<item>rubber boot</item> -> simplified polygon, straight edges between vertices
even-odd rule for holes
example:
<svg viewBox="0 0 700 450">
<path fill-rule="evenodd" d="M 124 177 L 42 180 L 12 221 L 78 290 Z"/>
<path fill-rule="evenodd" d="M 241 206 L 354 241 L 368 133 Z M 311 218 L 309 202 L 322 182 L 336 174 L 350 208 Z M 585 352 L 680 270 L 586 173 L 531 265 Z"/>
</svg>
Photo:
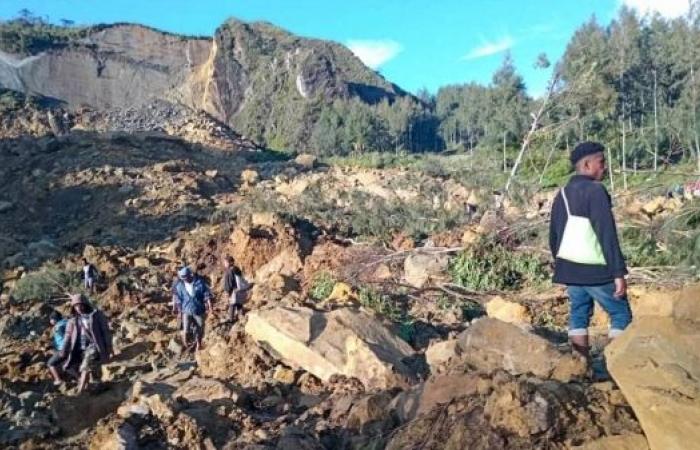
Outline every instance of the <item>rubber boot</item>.
<svg viewBox="0 0 700 450">
<path fill-rule="evenodd" d="M 588 335 L 579 335 L 577 336 L 570 336 L 570 339 L 573 350 L 588 360 L 590 359 L 590 352 L 589 339 Z"/>
</svg>

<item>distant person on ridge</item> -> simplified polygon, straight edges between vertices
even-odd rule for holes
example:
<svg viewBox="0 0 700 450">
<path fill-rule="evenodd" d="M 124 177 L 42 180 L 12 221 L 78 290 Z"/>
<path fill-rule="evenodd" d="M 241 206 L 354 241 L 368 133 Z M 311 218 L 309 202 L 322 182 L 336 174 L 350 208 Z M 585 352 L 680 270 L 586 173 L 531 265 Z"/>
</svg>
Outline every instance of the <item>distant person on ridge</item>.
<svg viewBox="0 0 700 450">
<path fill-rule="evenodd" d="M 87 291 L 91 293 L 95 293 L 95 283 L 98 276 L 98 272 L 94 265 L 88 262 L 87 258 L 83 258 L 82 274 L 82 278 L 84 283 L 84 287 Z"/>
<path fill-rule="evenodd" d="M 112 340 L 107 320 L 101 311 L 91 305 L 83 294 L 73 294 L 69 296 L 73 315 L 66 328 L 65 342 L 61 353 L 65 359 L 64 369 L 75 363 L 76 359 L 80 360 L 79 370 L 81 374 L 77 392 L 82 392 L 88 385 L 91 375 L 99 372 L 101 364 L 109 360 L 113 353 Z"/>
<path fill-rule="evenodd" d="M 603 144 L 594 142 L 584 142 L 577 145 L 569 157 L 576 171 L 566 186 L 559 191 L 553 203 L 551 215 L 549 244 L 555 262 L 553 281 L 567 286 L 570 310 L 568 333 L 573 349 L 588 359 L 589 355 L 588 327 L 594 306 L 594 298 L 611 318 L 610 339 L 618 336 L 631 322 L 632 316 L 626 295 L 627 287 L 625 277 L 627 269 L 620 247 L 609 194 L 600 182 L 605 177 L 606 163 Z"/>
<path fill-rule="evenodd" d="M 244 278 L 240 268 L 234 265 L 233 259 L 227 255 L 223 260 L 224 271 L 223 282 L 223 289 L 229 300 L 229 318 L 233 323 L 237 320 L 243 309 L 242 305 L 245 300 L 249 286 L 247 282 Z"/>
<path fill-rule="evenodd" d="M 54 385 L 58 385 L 62 384 L 63 380 L 58 368 L 65 358 L 62 355 L 63 346 L 65 341 L 65 334 L 68 320 L 63 318 L 60 312 L 53 310 L 49 317 L 49 321 L 53 328 L 53 334 L 52 338 L 55 352 L 50 358 L 47 363 L 50 372 L 54 380 Z"/>
<path fill-rule="evenodd" d="M 175 294 L 174 299 L 178 308 L 182 315 L 182 339 L 184 347 L 188 347 L 187 336 L 190 325 L 194 328 L 196 350 L 201 349 L 204 332 L 206 310 L 212 310 L 211 301 L 211 292 L 207 284 L 203 278 L 195 275 L 189 267 L 183 267 L 178 272 L 179 281 L 175 287 Z"/>
</svg>

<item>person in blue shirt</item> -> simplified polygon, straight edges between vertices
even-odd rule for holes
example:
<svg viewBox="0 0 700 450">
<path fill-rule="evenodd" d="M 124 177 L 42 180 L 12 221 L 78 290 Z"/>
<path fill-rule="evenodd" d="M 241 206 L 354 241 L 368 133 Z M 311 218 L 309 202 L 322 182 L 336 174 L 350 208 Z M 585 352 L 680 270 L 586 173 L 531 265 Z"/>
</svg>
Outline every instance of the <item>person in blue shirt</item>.
<svg viewBox="0 0 700 450">
<path fill-rule="evenodd" d="M 182 319 L 182 340 L 185 347 L 189 346 L 187 334 L 190 327 L 194 329 L 195 347 L 197 351 L 201 349 L 204 332 L 205 316 L 207 310 L 212 310 L 211 301 L 212 295 L 209 287 L 204 279 L 194 274 L 189 267 L 183 267 L 178 272 L 178 276 L 179 280 L 174 287 L 173 298 L 176 308 L 181 313 Z"/>
<path fill-rule="evenodd" d="M 53 327 L 53 344 L 55 352 L 48 361 L 47 365 L 54 380 L 54 385 L 59 385 L 63 383 L 63 379 L 58 369 L 65 358 L 62 355 L 65 338 L 65 333 L 68 320 L 63 318 L 60 312 L 53 310 L 49 318 L 50 323 Z"/>
</svg>

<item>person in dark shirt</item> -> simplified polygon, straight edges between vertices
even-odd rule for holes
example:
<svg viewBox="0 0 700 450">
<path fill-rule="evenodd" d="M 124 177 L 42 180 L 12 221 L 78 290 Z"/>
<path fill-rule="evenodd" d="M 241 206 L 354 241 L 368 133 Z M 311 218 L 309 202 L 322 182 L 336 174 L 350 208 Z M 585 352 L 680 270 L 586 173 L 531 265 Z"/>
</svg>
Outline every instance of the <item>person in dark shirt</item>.
<svg viewBox="0 0 700 450">
<path fill-rule="evenodd" d="M 620 334 L 631 322 L 632 316 L 626 294 L 627 288 L 625 277 L 627 269 L 620 247 L 609 194 L 601 183 L 605 175 L 606 167 L 604 148 L 600 143 L 584 142 L 576 146 L 571 155 L 571 162 L 577 172 L 555 198 L 552 207 L 549 242 L 551 252 L 555 260 L 553 282 L 566 285 L 569 298 L 570 312 L 568 333 L 574 350 L 587 357 L 589 353 L 588 328 L 593 311 L 594 298 L 611 318 L 609 337 L 613 338 Z"/>
<path fill-rule="evenodd" d="M 235 322 L 243 310 L 243 303 L 247 295 L 249 287 L 240 269 L 234 264 L 233 260 L 230 256 L 226 256 L 223 260 L 224 271 L 223 282 L 223 289 L 229 301 L 229 317 L 230 321 Z"/>
</svg>

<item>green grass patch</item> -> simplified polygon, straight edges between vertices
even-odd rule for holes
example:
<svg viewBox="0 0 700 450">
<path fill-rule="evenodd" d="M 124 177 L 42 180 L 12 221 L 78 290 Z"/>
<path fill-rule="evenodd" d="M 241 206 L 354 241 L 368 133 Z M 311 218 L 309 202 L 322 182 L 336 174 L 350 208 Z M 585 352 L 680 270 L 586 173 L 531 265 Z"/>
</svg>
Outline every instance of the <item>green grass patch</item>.
<svg viewBox="0 0 700 450">
<path fill-rule="evenodd" d="M 321 301 L 326 299 L 332 292 L 337 280 L 328 272 L 323 271 L 315 274 L 309 292 L 311 298 L 316 301 Z"/>
</svg>

